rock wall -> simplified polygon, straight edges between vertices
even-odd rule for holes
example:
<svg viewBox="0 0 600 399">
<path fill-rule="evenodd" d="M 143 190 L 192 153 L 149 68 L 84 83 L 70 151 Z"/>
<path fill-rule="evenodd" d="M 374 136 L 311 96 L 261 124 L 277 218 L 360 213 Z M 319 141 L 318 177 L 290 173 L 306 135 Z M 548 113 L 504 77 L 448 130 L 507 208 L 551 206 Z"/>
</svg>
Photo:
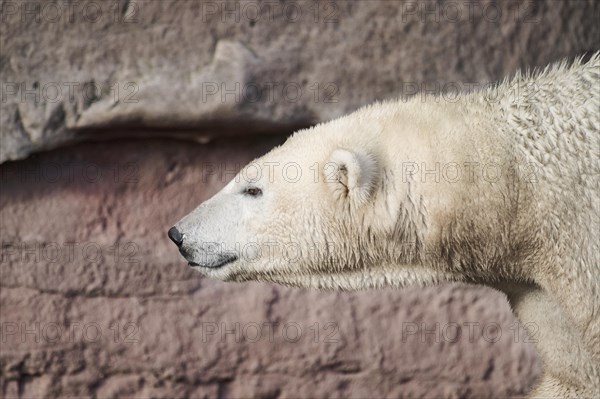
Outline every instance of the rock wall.
<svg viewBox="0 0 600 399">
<path fill-rule="evenodd" d="M 81 0 L 74 5 L 59 1 L 6 1 L 1 4 L 0 47 L 1 104 L 0 121 L 0 235 L 2 243 L 0 266 L 0 391 L 2 397 L 302 397 L 514 397 L 526 393 L 541 369 L 529 338 L 512 317 L 504 297 L 490 289 L 461 285 L 354 293 L 316 292 L 255 283 L 226 284 L 201 278 L 188 268 L 166 236 L 167 227 L 222 187 L 247 162 L 283 141 L 294 129 L 336 117 L 377 99 L 477 88 L 526 66 L 533 67 L 598 49 L 600 4 L 594 0 L 558 2 L 400 2 L 392 1 L 328 2 L 99 1 Z"/>
<path fill-rule="evenodd" d="M 204 139 L 223 135 L 290 131 L 298 127 L 334 118 L 375 100 L 414 94 L 423 91 L 439 93 L 457 88 L 472 89 L 515 72 L 520 67 L 539 67 L 556 60 L 598 49 L 600 6 L 596 0 L 558 1 L 386 1 L 219 1 L 85 0 L 77 1 L 3 1 L 0 37 L 3 111 L 0 116 L 2 143 L 0 161 L 22 158 L 33 152 L 79 140 L 140 135 L 182 136 Z"/>
</svg>

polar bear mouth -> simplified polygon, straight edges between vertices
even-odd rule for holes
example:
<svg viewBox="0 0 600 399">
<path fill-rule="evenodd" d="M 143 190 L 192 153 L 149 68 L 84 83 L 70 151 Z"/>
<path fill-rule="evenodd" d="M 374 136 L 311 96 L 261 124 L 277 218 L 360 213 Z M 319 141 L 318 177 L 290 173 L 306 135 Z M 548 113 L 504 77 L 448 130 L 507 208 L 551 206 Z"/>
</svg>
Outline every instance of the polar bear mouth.
<svg viewBox="0 0 600 399">
<path fill-rule="evenodd" d="M 197 267 L 205 268 L 216 269 L 224 267 L 224 266 L 233 262 L 239 258 L 235 255 L 221 255 L 213 262 L 201 264 L 191 261 L 188 262 L 188 265 L 194 268 L 199 268 Z"/>
</svg>

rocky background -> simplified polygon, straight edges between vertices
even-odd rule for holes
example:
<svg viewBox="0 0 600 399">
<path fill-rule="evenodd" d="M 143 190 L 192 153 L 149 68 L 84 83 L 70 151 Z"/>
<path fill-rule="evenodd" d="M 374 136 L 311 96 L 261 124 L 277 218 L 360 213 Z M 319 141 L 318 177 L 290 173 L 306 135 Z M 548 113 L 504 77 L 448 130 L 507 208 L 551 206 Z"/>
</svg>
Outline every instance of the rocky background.
<svg viewBox="0 0 600 399">
<path fill-rule="evenodd" d="M 228 284 L 207 280 L 190 271 L 166 236 L 168 227 L 218 190 L 247 162 L 281 142 L 296 129 L 339 116 L 375 100 L 432 92 L 446 95 L 456 89 L 473 90 L 525 67 L 540 67 L 557 60 L 600 49 L 600 4 L 594 0 L 557 2 L 377 1 L 180 1 L 158 0 L 80 1 L 72 4 L 65 1 L 1 1 L 0 50 L 1 97 L 0 128 L 0 210 L 2 253 L 0 268 L 0 395 L 7 398 L 74 397 L 262 397 L 516 397 L 526 393 L 541 369 L 530 339 L 516 323 L 503 296 L 490 289 L 463 285 L 347 293 L 306 291 L 263 284 Z"/>
</svg>

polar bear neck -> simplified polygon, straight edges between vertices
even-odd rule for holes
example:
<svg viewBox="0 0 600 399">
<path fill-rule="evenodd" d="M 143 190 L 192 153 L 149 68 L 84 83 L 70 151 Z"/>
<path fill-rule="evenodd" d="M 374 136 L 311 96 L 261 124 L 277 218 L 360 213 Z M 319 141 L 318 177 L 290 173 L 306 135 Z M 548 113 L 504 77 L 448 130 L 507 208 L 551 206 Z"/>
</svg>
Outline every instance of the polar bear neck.
<svg viewBox="0 0 600 399">
<path fill-rule="evenodd" d="M 600 203 L 597 199 L 599 178 L 583 179 L 577 191 L 565 186 L 562 177 L 565 166 L 593 176 L 600 175 L 599 154 L 582 151 L 587 148 L 600 148 L 600 136 L 588 133 L 597 130 L 598 97 L 585 94 L 599 81 L 600 57 L 597 53 L 585 66 L 579 60 L 569 67 L 561 63 L 535 75 L 521 74 L 490 89 L 465 95 L 453 104 L 434 98 L 389 102 L 363 108 L 351 117 L 338 119 L 314 136 L 329 135 L 344 146 L 356 146 L 375 154 L 384 167 L 378 201 L 362 219 L 375 220 L 382 231 L 373 241 L 387 243 L 381 250 L 395 254 L 386 260 L 394 267 L 376 267 L 376 271 L 361 270 L 335 276 L 325 273 L 304 281 L 311 286 L 368 288 L 386 285 L 399 287 L 414 283 L 427 284 L 445 281 L 471 281 L 485 283 L 491 280 L 534 281 L 535 265 L 547 250 L 547 238 L 563 235 L 566 228 L 563 214 L 574 214 L 584 218 L 576 223 L 585 226 L 593 226 L 585 220 L 600 213 Z M 479 181 L 472 184 L 465 176 L 456 182 L 443 176 L 445 166 L 456 164 L 462 168 L 467 162 L 478 167 Z M 502 177 L 491 183 L 481 176 L 490 164 L 501 169 Z M 594 264 L 594 245 L 590 244 L 582 255 L 585 263 Z M 421 173 L 417 175 L 405 175 L 407 166 L 417 167 Z M 540 204 L 553 203 L 549 209 L 541 209 Z M 540 198 L 540 191 L 555 199 Z M 532 214 L 545 214 L 534 222 Z M 590 231 L 589 237 L 597 237 L 599 233 Z"/>
</svg>

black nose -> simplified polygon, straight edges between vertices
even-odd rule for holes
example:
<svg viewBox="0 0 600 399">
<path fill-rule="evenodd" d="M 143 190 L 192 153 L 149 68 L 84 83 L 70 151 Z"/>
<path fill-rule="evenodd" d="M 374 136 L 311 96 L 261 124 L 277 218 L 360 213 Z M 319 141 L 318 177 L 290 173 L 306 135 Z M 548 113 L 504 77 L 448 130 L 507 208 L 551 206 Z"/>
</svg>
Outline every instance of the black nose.
<svg viewBox="0 0 600 399">
<path fill-rule="evenodd" d="M 169 229 L 168 234 L 169 238 L 178 246 L 182 246 L 181 245 L 183 241 L 183 235 L 178 231 L 176 227 L 171 227 L 173 228 Z"/>
</svg>

